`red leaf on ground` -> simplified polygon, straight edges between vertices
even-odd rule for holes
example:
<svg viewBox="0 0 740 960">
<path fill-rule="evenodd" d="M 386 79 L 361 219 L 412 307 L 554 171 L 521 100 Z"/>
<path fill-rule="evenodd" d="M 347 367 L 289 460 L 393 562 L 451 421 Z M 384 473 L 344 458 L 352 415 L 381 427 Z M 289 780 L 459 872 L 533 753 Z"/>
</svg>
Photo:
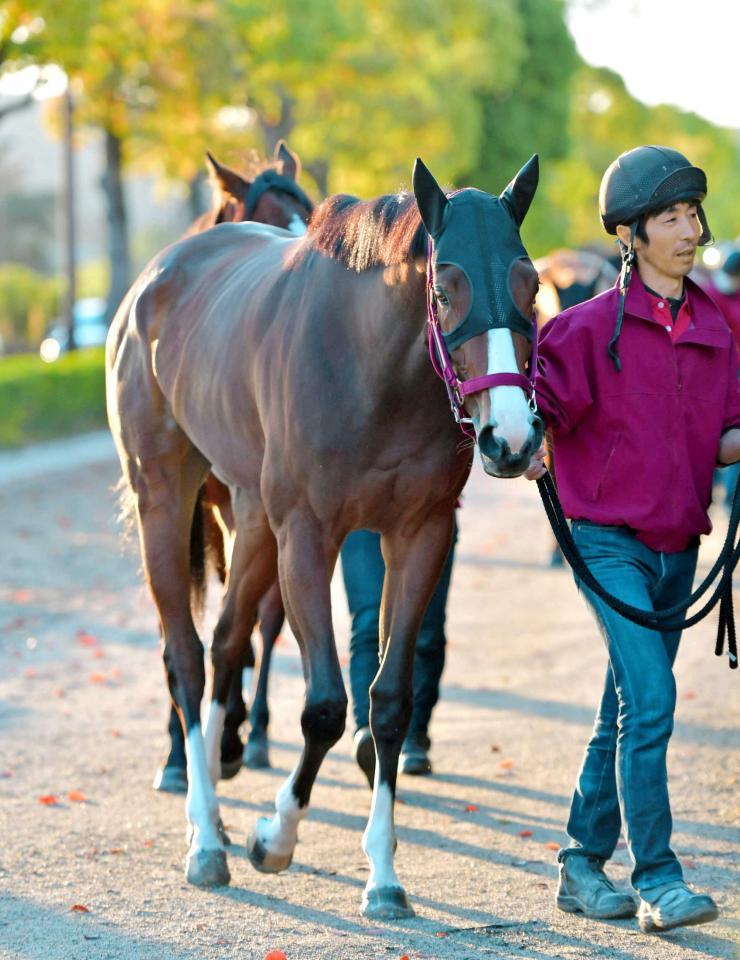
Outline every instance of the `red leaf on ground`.
<svg viewBox="0 0 740 960">
<path fill-rule="evenodd" d="M 31 591 L 28 589 L 18 589 L 10 593 L 10 601 L 14 603 L 28 603 L 31 598 Z"/>
<path fill-rule="evenodd" d="M 79 645 L 87 647 L 93 647 L 97 645 L 98 641 L 97 637 L 88 633 L 84 630 L 77 630 L 77 641 Z"/>
<path fill-rule="evenodd" d="M 525 829 L 519 832 L 519 836 L 525 838 L 531 837 L 534 833 L 530 830 Z"/>
<path fill-rule="evenodd" d="M 99 659 L 107 656 L 102 648 L 95 648 L 92 652 L 92 656 Z"/>
<path fill-rule="evenodd" d="M 441 931 L 434 934 L 438 938 L 444 938 L 448 936 L 447 932 L 443 931 Z"/>
<path fill-rule="evenodd" d="M 265 955 L 264 960 L 287 960 L 287 955 L 281 950 L 271 950 Z"/>
<path fill-rule="evenodd" d="M 113 847 L 115 848 L 110 848 L 108 852 L 113 855 L 119 855 L 125 853 L 124 848 L 118 847 Z"/>
<path fill-rule="evenodd" d="M 52 692 L 55 697 L 62 698 L 65 696 L 65 692 L 64 688 L 60 687 L 55 687 Z"/>
<path fill-rule="evenodd" d="M 491 752 L 496 753 L 500 752 L 501 748 L 497 745 L 492 745 L 491 748 Z"/>
<path fill-rule="evenodd" d="M 32 667 L 28 667 L 24 672 L 24 676 L 28 678 L 36 678 L 38 675 L 38 671 Z"/>
<path fill-rule="evenodd" d="M 88 908 L 81 904 L 74 904 L 69 908 L 71 912 L 86 913 L 90 912 Z"/>
<path fill-rule="evenodd" d="M 400 960 L 410 960 L 409 956 L 406 954 L 405 954 L 400 957 Z"/>
<path fill-rule="evenodd" d="M 206 929 L 206 925 L 203 923 L 196 923 L 196 929 L 202 931 Z"/>
<path fill-rule="evenodd" d="M 683 695 L 683 699 L 688 700 L 695 699 L 697 695 L 694 691 L 686 691 Z"/>
<path fill-rule="evenodd" d="M 501 761 L 498 765 L 499 769 L 505 770 L 512 769 L 514 765 L 514 761 L 515 760 L 508 758 Z"/>
<path fill-rule="evenodd" d="M 68 800 L 72 802 L 83 803 L 81 802 L 86 802 L 87 798 L 86 798 L 85 794 L 77 790 L 73 790 L 68 793 Z"/>
<path fill-rule="evenodd" d="M 58 800 L 56 796 L 52 795 L 43 795 L 38 798 L 38 802 L 42 804 L 47 806 L 51 806 L 58 805 Z"/>
<path fill-rule="evenodd" d="M 147 848 L 152 848 L 154 843 L 152 839 L 147 839 L 143 841 L 143 846 Z"/>
<path fill-rule="evenodd" d="M 122 737 L 122 733 L 119 729 L 115 728 L 114 727 L 111 731 L 111 736 L 115 738 L 120 738 Z"/>
<path fill-rule="evenodd" d="M 106 683 L 107 679 L 105 675 L 101 673 L 97 672 L 92 672 L 89 676 L 89 682 L 95 684 L 101 684 Z"/>
<path fill-rule="evenodd" d="M 551 840 L 550 842 L 545 843 L 545 847 L 550 850 L 559 851 L 560 849 L 560 844 Z"/>
<path fill-rule="evenodd" d="M 478 811 L 478 809 L 477 805 L 470 803 L 472 804 L 467 804 L 464 808 L 466 812 L 474 812 Z"/>
</svg>

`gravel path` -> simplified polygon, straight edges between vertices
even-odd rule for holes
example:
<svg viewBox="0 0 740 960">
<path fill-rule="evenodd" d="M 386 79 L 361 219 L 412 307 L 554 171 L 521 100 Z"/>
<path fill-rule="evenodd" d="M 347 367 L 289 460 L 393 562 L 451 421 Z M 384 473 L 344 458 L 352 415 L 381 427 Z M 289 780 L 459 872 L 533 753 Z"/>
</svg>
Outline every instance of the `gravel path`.
<svg viewBox="0 0 740 960">
<path fill-rule="evenodd" d="M 722 911 L 720 922 L 659 937 L 641 936 L 634 921 L 588 922 L 554 909 L 555 848 L 563 841 L 568 802 L 605 669 L 603 648 L 567 572 L 547 568 L 550 540 L 535 487 L 523 481 L 496 481 L 474 473 L 460 515 L 461 533 L 450 601 L 448 664 L 432 730 L 434 777 L 399 779 L 397 867 L 418 914 L 413 920 L 369 924 L 357 913 L 368 866 L 359 846 L 371 796 L 351 757 L 348 731 L 323 765 L 292 866 L 283 876 L 261 876 L 247 861 L 243 841 L 258 815 L 271 811 L 275 792 L 297 758 L 302 679 L 296 644 L 287 629 L 276 651 L 271 687 L 273 770 L 247 771 L 219 787 L 222 815 L 232 835 L 230 887 L 210 892 L 185 884 L 183 799 L 154 793 L 149 786 L 162 750 L 167 706 L 152 604 L 141 582 L 136 544 L 124 544 L 114 522 L 117 473 L 108 439 L 97 437 L 0 457 L 0 638 L 0 957 L 28 960 L 129 960 L 149 958 L 262 960 L 270 950 L 283 950 L 288 959 L 548 957 L 680 960 L 737 956 L 738 744 L 738 675 L 712 655 L 714 623 L 706 621 L 685 637 L 677 670 L 680 709 L 669 761 L 675 824 L 674 842 L 691 884 L 716 896 Z M 346 668 L 348 616 L 341 585 L 335 578 L 335 623 L 342 661 Z M 703 549 L 703 569 L 716 554 L 725 528 L 719 512 L 716 530 Z M 630 875 L 626 852 L 620 848 L 612 872 L 622 881 Z M 212 627 L 217 601 L 214 595 L 207 622 Z"/>
</svg>

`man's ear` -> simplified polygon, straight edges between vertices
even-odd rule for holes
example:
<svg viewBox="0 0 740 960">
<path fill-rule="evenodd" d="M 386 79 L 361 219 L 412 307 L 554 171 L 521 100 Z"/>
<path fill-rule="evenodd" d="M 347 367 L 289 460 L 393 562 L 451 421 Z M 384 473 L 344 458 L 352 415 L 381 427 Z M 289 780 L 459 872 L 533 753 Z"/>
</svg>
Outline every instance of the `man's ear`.
<svg viewBox="0 0 740 960">
<path fill-rule="evenodd" d="M 624 247 L 629 247 L 631 239 L 631 226 L 621 224 L 616 227 L 617 237 Z M 642 243 L 640 237 L 635 234 L 633 246 L 634 249 L 638 249 Z"/>
</svg>

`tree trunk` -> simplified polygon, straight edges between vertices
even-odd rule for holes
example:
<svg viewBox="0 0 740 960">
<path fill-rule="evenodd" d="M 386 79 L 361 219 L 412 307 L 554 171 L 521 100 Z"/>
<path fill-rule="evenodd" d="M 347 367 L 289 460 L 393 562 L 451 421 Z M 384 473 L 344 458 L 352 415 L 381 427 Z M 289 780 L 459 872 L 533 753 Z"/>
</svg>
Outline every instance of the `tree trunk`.
<svg viewBox="0 0 740 960">
<path fill-rule="evenodd" d="M 111 270 L 106 312 L 108 321 L 111 320 L 130 284 L 131 276 L 131 260 L 129 246 L 128 226 L 123 187 L 122 170 L 122 141 L 110 131 L 105 130 L 106 170 L 102 178 L 102 185 L 106 196 L 108 209 L 108 249 Z"/>
</svg>

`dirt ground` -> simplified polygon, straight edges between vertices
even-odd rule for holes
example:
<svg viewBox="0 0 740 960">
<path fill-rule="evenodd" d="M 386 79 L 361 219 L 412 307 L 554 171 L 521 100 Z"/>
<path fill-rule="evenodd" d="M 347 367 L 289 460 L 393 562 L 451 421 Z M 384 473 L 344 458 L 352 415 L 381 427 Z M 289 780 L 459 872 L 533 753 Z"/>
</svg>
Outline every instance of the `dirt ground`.
<svg viewBox="0 0 740 960">
<path fill-rule="evenodd" d="M 273 769 L 261 773 L 247 770 L 218 788 L 222 814 L 233 841 L 229 851 L 232 886 L 206 892 L 184 882 L 185 824 L 183 798 L 152 792 L 151 781 L 165 744 L 166 699 L 153 607 L 142 584 L 136 544 L 124 545 L 114 519 L 117 466 L 109 456 L 85 458 L 69 443 L 34 470 L 34 457 L 0 457 L 0 824 L 0 957 L 27 960 L 135 960 L 149 958 L 262 960 L 270 950 L 282 950 L 289 960 L 372 958 L 609 958 L 675 960 L 736 957 L 738 814 L 737 690 L 740 674 L 713 656 L 714 618 L 689 631 L 679 655 L 677 724 L 669 759 L 676 846 L 690 884 L 715 896 L 722 912 L 719 922 L 658 937 L 640 935 L 635 921 L 593 922 L 562 914 L 554 908 L 555 850 L 565 839 L 563 823 L 606 666 L 602 645 L 567 571 L 548 568 L 550 537 L 534 484 L 487 479 L 477 468 L 465 493 L 449 608 L 448 663 L 432 728 L 434 777 L 399 777 L 397 867 L 417 913 L 416 919 L 385 923 L 367 922 L 357 912 L 368 867 L 359 845 L 371 796 L 351 757 L 351 730 L 338 743 L 321 770 L 293 864 L 283 876 L 262 876 L 247 861 L 244 841 L 257 816 L 271 811 L 275 792 L 298 757 L 302 679 L 296 645 L 287 628 L 276 652 L 271 688 Z M 335 625 L 345 669 L 349 619 L 340 581 L 334 578 Z M 716 511 L 716 531 L 703 547 L 702 570 L 715 555 L 724 532 L 724 517 Z M 630 876 L 627 853 L 621 844 L 611 870 L 621 882 Z"/>
</svg>

